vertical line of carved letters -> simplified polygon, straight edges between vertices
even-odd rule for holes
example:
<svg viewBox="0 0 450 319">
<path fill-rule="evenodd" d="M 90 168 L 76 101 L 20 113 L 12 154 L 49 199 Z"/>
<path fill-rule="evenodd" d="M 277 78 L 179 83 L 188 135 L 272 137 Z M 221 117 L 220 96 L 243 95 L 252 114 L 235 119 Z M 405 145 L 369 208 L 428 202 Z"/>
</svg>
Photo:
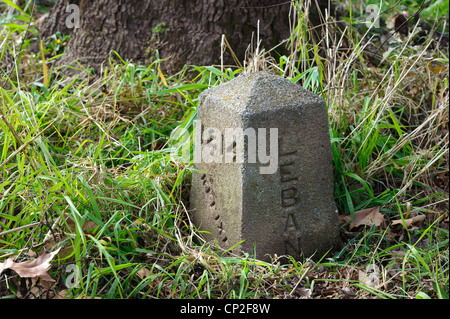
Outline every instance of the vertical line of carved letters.
<svg viewBox="0 0 450 319">
<path fill-rule="evenodd" d="M 218 230 L 220 240 L 223 242 L 227 242 L 227 237 L 223 228 L 223 224 L 221 220 L 220 214 L 216 211 L 216 197 L 215 193 L 213 189 L 213 178 L 202 173 L 201 178 L 205 193 L 207 202 L 207 206 L 210 213 L 214 220 L 214 222 Z"/>
<path fill-rule="evenodd" d="M 213 178 L 205 174 L 201 174 L 202 185 L 203 185 L 207 201 L 207 206 L 210 213 L 214 220 L 215 226 L 217 227 L 220 240 L 225 243 L 228 240 L 223 227 L 223 223 L 220 215 L 216 209 L 216 197 L 215 193 L 213 189 Z M 210 143 L 215 137 L 211 136 L 207 139 L 206 144 Z M 213 145 L 214 152 L 217 152 L 216 145 Z M 203 136 L 203 126 L 200 127 L 202 134 L 202 138 Z M 232 147 L 235 148 L 236 143 L 233 143 Z M 203 138 L 202 139 L 202 145 L 203 143 Z M 235 155 L 234 158 L 235 160 Z"/>
<path fill-rule="evenodd" d="M 297 150 L 291 149 L 283 149 L 282 137 L 279 142 L 280 175 L 281 191 L 281 206 L 283 211 L 286 215 L 286 221 L 283 235 L 285 244 L 285 251 L 289 254 L 297 254 L 300 246 L 300 231 L 294 216 L 294 209 L 299 202 L 299 195 L 297 186 L 299 181 L 299 176 L 296 170 L 298 158 L 298 154 Z"/>
</svg>

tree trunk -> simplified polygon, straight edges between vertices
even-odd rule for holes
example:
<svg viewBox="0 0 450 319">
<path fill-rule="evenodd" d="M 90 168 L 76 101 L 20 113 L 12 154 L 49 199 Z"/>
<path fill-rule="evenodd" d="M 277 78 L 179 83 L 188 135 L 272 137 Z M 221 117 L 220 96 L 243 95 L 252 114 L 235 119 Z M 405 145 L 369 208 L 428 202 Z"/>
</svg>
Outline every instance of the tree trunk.
<svg viewBox="0 0 450 319">
<path fill-rule="evenodd" d="M 76 60 L 84 66 L 98 69 L 108 58 L 114 49 L 122 58 L 144 63 L 158 50 L 160 59 L 169 59 L 162 64 L 163 70 L 170 74 L 181 70 L 185 64 L 200 65 L 220 64 L 221 50 L 221 38 L 223 33 L 240 62 L 244 60 L 245 52 L 252 39 L 256 43 L 257 24 L 259 19 L 259 36 L 262 41 L 262 46 L 268 50 L 290 36 L 289 15 L 291 4 L 285 1 L 261 0 L 145 0 L 140 1 L 130 0 L 117 0 L 113 1 L 103 0 L 71 0 L 70 3 L 78 5 L 80 14 L 80 28 L 67 28 L 66 19 L 72 12 L 66 12 L 67 1 L 59 0 L 39 29 L 43 38 L 59 31 L 66 34 L 73 31 L 66 48 L 66 54 L 58 61 L 57 65 L 76 65 Z M 235 64 L 229 50 L 224 51 L 224 64 Z M 284 54 L 285 47 L 281 47 L 277 50 Z"/>
</svg>

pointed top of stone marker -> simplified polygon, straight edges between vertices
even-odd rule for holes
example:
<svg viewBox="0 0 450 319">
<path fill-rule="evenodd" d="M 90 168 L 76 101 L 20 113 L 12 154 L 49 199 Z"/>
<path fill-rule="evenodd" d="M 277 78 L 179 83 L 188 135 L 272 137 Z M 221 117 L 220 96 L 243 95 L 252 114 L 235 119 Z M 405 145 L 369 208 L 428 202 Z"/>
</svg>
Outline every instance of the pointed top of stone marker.
<svg viewBox="0 0 450 319">
<path fill-rule="evenodd" d="M 266 71 L 259 72 L 241 75 L 219 86 L 206 90 L 199 96 L 203 102 L 207 99 L 219 100 L 226 103 L 228 107 L 241 114 L 247 113 L 250 109 L 252 114 L 261 111 L 274 110 L 289 107 L 300 107 L 305 104 L 318 104 L 323 108 L 324 102 L 320 97 L 283 77 Z M 200 107 L 205 103 L 199 103 Z"/>
</svg>

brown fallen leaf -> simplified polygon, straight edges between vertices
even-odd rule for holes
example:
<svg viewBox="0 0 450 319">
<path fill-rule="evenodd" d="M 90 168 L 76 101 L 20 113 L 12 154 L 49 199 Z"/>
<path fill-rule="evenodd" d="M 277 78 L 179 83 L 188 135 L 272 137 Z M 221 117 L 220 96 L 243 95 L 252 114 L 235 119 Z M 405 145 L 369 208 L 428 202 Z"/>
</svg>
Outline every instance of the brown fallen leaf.
<svg viewBox="0 0 450 319">
<path fill-rule="evenodd" d="M 426 216 L 424 215 L 418 215 L 411 218 L 405 219 L 404 220 L 404 224 L 402 219 L 392 221 L 392 225 L 394 226 L 399 224 L 403 226 L 406 230 L 407 229 L 412 225 L 415 224 L 419 224 L 423 222 Z"/>
<path fill-rule="evenodd" d="M 384 216 L 379 212 L 380 207 L 374 207 L 355 212 L 353 221 L 350 223 L 349 227 L 350 231 L 353 228 L 363 225 L 371 225 L 380 226 L 384 220 Z"/>
<path fill-rule="evenodd" d="M 137 273 L 138 276 L 143 280 L 147 278 L 147 277 L 151 275 L 150 269 L 149 271 L 148 269 L 144 267 L 145 268 L 141 268 Z"/>
<path fill-rule="evenodd" d="M 348 288 L 342 288 L 344 289 L 339 288 L 340 291 L 347 297 L 355 297 L 358 295 L 350 289 Z"/>
<path fill-rule="evenodd" d="M 405 35 L 408 35 L 409 31 L 408 20 L 408 12 L 404 11 L 401 13 L 395 13 L 394 18 L 394 26 L 396 30 L 396 32 L 398 32 Z"/>
<path fill-rule="evenodd" d="M 430 61 L 427 65 L 428 69 L 432 72 L 438 74 L 444 72 L 445 68 L 445 64 L 437 64 L 430 63 L 433 61 Z"/>
<path fill-rule="evenodd" d="M 393 19 L 388 21 L 387 28 L 390 29 L 394 29 L 395 31 L 404 35 L 408 35 L 409 30 L 408 21 L 408 12 L 404 11 L 400 13 L 398 13 L 398 12 L 394 14 Z"/>
<path fill-rule="evenodd" d="M 46 253 L 33 260 L 22 262 L 17 263 L 13 261 L 13 257 L 11 257 L 4 262 L 5 263 L 0 263 L 0 275 L 4 269 L 11 269 L 17 273 L 20 277 L 25 278 L 40 278 L 47 281 L 56 281 L 49 276 L 47 272 L 50 267 L 50 262 L 53 257 L 58 253 L 61 248 L 61 247 L 50 253 Z"/>
<path fill-rule="evenodd" d="M 100 227 L 95 222 L 91 221 L 87 221 L 82 224 L 81 229 L 85 234 L 89 234 L 94 235 L 96 234 L 96 228 Z M 67 223 L 71 231 L 74 233 L 76 232 L 76 226 L 75 222 L 71 219 L 67 219 Z"/>
<path fill-rule="evenodd" d="M 68 291 L 65 289 L 61 289 L 63 290 L 60 290 L 57 294 L 54 299 L 67 299 L 67 297 Z"/>
<path fill-rule="evenodd" d="M 351 222 L 352 219 L 350 214 L 340 214 L 339 217 L 339 222 L 340 226 L 344 226 L 343 225 L 348 223 Z"/>
</svg>

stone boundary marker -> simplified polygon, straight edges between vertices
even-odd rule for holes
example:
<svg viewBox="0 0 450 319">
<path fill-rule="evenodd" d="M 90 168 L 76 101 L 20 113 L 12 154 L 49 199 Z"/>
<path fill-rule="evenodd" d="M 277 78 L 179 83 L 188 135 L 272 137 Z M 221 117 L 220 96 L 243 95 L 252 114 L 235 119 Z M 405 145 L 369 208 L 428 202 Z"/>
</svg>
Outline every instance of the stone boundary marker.
<svg viewBox="0 0 450 319">
<path fill-rule="evenodd" d="M 329 250 L 340 245 L 338 215 L 333 196 L 334 184 L 331 148 L 326 107 L 321 98 L 286 79 L 268 72 L 259 72 L 240 76 L 228 82 L 203 92 L 200 96 L 197 130 L 200 130 L 198 143 L 193 142 L 196 149 L 210 152 L 209 145 L 218 155 L 244 149 L 243 161 L 225 162 L 216 161 L 212 162 L 201 161 L 195 164 L 191 192 L 191 213 L 194 224 L 204 232 L 206 240 L 216 240 L 220 247 L 227 249 L 245 240 L 238 248 L 266 261 L 275 255 L 290 255 L 297 258 L 314 256 L 319 259 Z M 258 154 L 270 154 L 271 164 L 252 153 L 250 136 L 244 139 L 245 143 L 224 138 L 226 130 L 232 128 L 251 129 L 258 134 L 257 138 Z M 261 173 L 261 167 L 267 167 L 274 164 L 278 165 L 273 173 Z M 270 138 L 275 127 L 278 134 L 277 139 Z M 248 159 L 257 157 L 256 162 Z"/>
</svg>

